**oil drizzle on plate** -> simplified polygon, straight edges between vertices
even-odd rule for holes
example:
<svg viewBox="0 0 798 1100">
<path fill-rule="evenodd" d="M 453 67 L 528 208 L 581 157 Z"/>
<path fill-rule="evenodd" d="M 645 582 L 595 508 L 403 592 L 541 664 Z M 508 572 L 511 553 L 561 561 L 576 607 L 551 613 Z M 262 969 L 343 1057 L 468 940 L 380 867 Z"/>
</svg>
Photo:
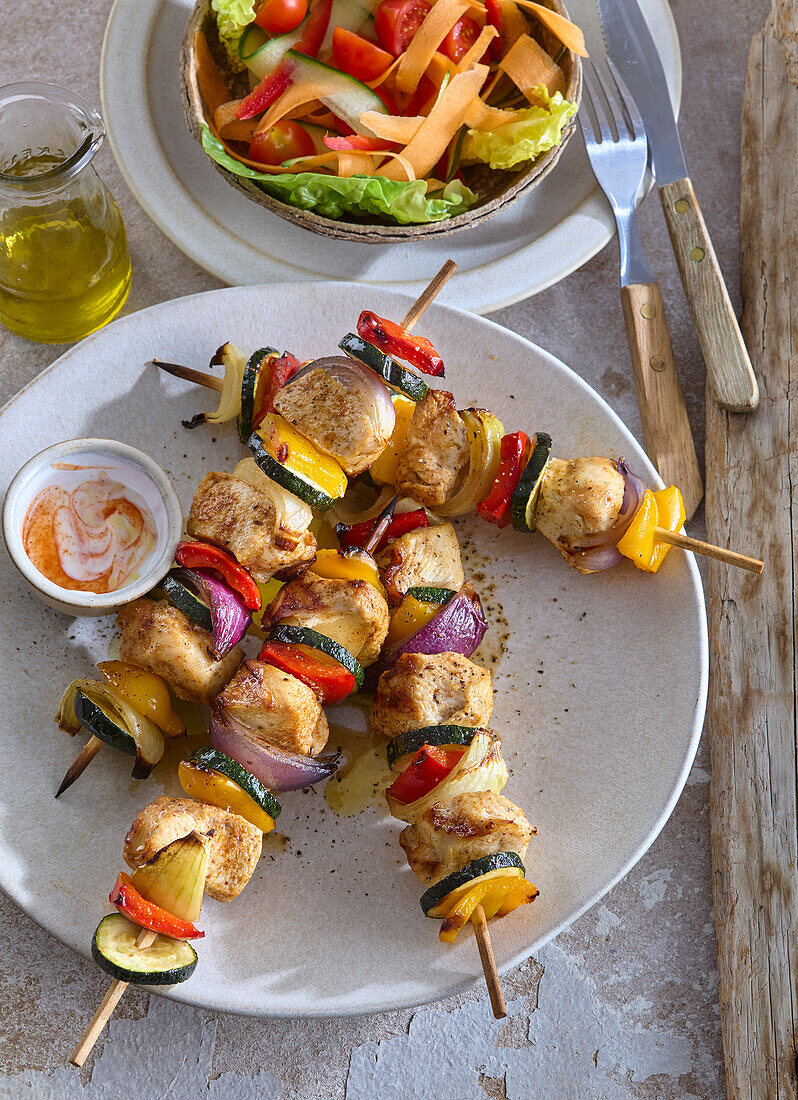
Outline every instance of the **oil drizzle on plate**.
<svg viewBox="0 0 798 1100">
<path fill-rule="evenodd" d="M 382 794 L 395 777 L 389 772 L 385 754 L 386 738 L 381 735 L 332 724 L 330 730 L 329 749 L 338 748 L 345 762 L 328 782 L 325 789 L 325 800 L 335 814 L 346 817 L 355 816 L 382 802 Z"/>
</svg>

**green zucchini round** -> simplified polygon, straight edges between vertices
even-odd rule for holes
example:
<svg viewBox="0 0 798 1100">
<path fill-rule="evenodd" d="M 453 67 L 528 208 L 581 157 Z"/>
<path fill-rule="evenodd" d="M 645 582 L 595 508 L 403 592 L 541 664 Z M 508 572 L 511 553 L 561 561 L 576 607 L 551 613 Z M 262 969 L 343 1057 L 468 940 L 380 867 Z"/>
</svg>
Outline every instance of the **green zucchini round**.
<svg viewBox="0 0 798 1100">
<path fill-rule="evenodd" d="M 130 756 L 137 756 L 137 748 L 135 739 L 112 718 L 107 712 L 78 689 L 75 694 L 74 705 L 75 715 L 82 726 L 92 734 L 114 748 Z"/>
<path fill-rule="evenodd" d="M 511 499 L 511 519 L 513 527 L 518 530 L 531 532 L 535 530 L 535 517 L 541 484 L 548 466 L 552 444 L 552 438 L 547 433 L 539 432 L 533 436 L 530 458 L 513 492 Z"/>
<path fill-rule="evenodd" d="M 499 852 L 473 861 L 461 869 L 450 874 L 428 889 L 421 897 L 420 904 L 425 915 L 429 915 L 431 909 L 441 902 L 447 894 L 490 872 L 505 868 L 519 868 L 525 876 L 525 867 L 520 857 L 515 852 Z"/>
<path fill-rule="evenodd" d="M 275 348 L 265 347 L 255 351 L 248 361 L 243 372 L 241 392 L 241 412 L 238 423 L 239 437 L 242 444 L 246 445 L 254 430 L 254 419 L 262 403 L 265 382 L 271 381 L 270 361 L 279 355 Z"/>
<path fill-rule="evenodd" d="M 390 386 L 416 402 L 421 401 L 428 391 L 428 386 L 417 374 L 404 368 L 395 360 L 378 349 L 358 335 L 347 333 L 339 343 L 339 347 L 351 358 L 373 370 Z"/>
<path fill-rule="evenodd" d="M 264 474 L 315 509 L 323 511 L 331 507 L 336 500 L 320 488 L 276 461 L 268 452 L 260 436 L 255 432 L 249 438 L 248 445 L 253 454 L 254 459 Z"/>
<path fill-rule="evenodd" d="M 317 649 L 335 660 L 354 675 L 357 686 L 362 686 L 364 678 L 364 669 L 354 656 L 344 647 L 327 636 L 310 628 L 285 624 L 274 626 L 269 632 L 266 640 L 292 644 L 298 644 Z"/>
<path fill-rule="evenodd" d="M 418 752 L 424 745 L 441 746 L 469 746 L 478 732 L 490 732 L 485 729 L 444 724 L 407 731 L 396 736 L 389 742 L 386 749 L 388 765 L 393 768 L 395 763 L 406 755 Z"/>
<path fill-rule="evenodd" d="M 213 747 L 202 747 L 190 755 L 189 762 L 198 766 L 216 771 L 233 781 L 247 793 L 267 814 L 275 819 L 281 814 L 281 805 L 269 789 L 249 771 L 236 761 Z"/>
<path fill-rule="evenodd" d="M 143 929 L 119 913 L 112 913 L 101 920 L 94 934 L 91 950 L 93 958 L 97 965 L 116 980 L 143 985 L 156 986 L 177 984 L 190 978 L 196 968 L 198 959 L 196 952 L 188 942 L 159 935 L 149 948 L 136 948 L 136 939 Z"/>
<path fill-rule="evenodd" d="M 163 579 L 160 586 L 164 593 L 177 609 L 183 613 L 193 624 L 212 633 L 212 619 L 210 610 L 194 591 L 186 585 L 173 573 L 169 573 Z"/>
<path fill-rule="evenodd" d="M 443 587 L 421 586 L 416 586 L 407 590 L 406 595 L 409 595 L 422 602 L 444 605 L 456 594 L 454 590 Z"/>
</svg>

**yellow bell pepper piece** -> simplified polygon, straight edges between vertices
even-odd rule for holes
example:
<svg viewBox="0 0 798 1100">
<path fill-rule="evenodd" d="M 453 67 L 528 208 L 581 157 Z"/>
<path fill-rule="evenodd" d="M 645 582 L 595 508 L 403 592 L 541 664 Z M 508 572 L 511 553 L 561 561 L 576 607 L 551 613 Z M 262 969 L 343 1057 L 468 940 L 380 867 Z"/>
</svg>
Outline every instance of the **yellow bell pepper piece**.
<svg viewBox="0 0 798 1100">
<path fill-rule="evenodd" d="M 654 528 L 659 527 L 672 532 L 679 531 L 686 517 L 682 495 L 677 487 L 671 486 L 659 491 L 646 490 L 642 501 L 629 526 L 617 544 L 619 552 L 630 559 L 641 570 L 656 573 L 671 548 L 669 544 L 655 540 Z"/>
<path fill-rule="evenodd" d="M 333 549 L 319 549 L 309 571 L 321 576 L 329 578 L 338 578 L 350 580 L 363 580 L 375 587 L 384 595 L 384 591 L 376 564 L 366 553 L 348 553 Z"/>
<path fill-rule="evenodd" d="M 409 399 L 397 394 L 392 396 L 395 414 L 395 425 L 390 439 L 385 449 L 372 464 L 369 471 L 374 481 L 378 484 L 393 486 L 395 482 L 398 459 L 400 453 L 404 446 L 410 423 L 416 403 Z"/>
<path fill-rule="evenodd" d="M 111 660 L 99 663 L 97 667 L 106 681 L 138 712 L 155 723 L 164 734 L 170 737 L 176 737 L 186 734 L 185 725 L 173 709 L 170 695 L 166 682 L 159 676 L 122 661 Z"/>
<path fill-rule="evenodd" d="M 523 904 L 531 902 L 538 894 L 537 888 L 525 879 L 510 875 L 491 878 L 483 882 L 477 881 L 474 886 L 456 900 L 443 922 L 438 937 L 443 942 L 454 943 L 459 932 L 471 918 L 478 904 L 482 905 L 487 919 L 507 915 Z"/>
<path fill-rule="evenodd" d="M 442 609 L 440 604 L 421 601 L 410 595 L 405 595 L 401 603 L 393 613 L 385 645 L 389 646 L 403 640 L 418 631 Z"/>
<path fill-rule="evenodd" d="M 263 441 L 271 457 L 299 476 L 310 482 L 333 498 L 343 497 L 348 486 L 347 477 L 336 460 L 320 451 L 293 426 L 279 414 L 269 413 L 263 419 L 257 433 Z"/>
<path fill-rule="evenodd" d="M 198 801 L 237 813 L 265 833 L 275 829 L 275 821 L 242 787 L 225 775 L 187 760 L 182 760 L 179 765 L 178 771 L 179 780 L 186 794 Z"/>
</svg>

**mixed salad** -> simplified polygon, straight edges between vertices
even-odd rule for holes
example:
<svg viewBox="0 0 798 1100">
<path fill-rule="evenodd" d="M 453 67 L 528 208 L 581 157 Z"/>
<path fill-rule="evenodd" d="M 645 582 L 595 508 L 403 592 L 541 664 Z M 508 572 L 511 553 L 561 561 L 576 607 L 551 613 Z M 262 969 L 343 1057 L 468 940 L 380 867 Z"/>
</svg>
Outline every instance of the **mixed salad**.
<svg viewBox="0 0 798 1100">
<path fill-rule="evenodd" d="M 219 42 L 198 33 L 193 43 L 196 75 L 206 109 L 201 141 L 206 152 L 218 164 L 288 204 L 332 218 L 418 225 L 448 219 L 475 204 L 493 173 L 518 170 L 561 142 L 565 125 L 577 107 L 566 99 L 567 81 L 563 65 L 568 51 L 585 56 L 583 33 L 561 14 L 530 0 L 211 0 Z"/>
</svg>

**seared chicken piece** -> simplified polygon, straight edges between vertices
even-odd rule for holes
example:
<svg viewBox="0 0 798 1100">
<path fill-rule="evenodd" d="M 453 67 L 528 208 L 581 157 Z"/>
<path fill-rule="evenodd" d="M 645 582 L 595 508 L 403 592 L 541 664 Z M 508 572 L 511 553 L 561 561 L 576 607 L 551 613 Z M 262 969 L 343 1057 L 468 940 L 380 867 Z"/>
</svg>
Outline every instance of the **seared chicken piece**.
<svg viewBox="0 0 798 1100">
<path fill-rule="evenodd" d="M 125 838 L 124 859 L 131 868 L 136 869 L 151 861 L 172 842 L 195 834 L 208 849 L 208 865 L 204 892 L 219 901 L 228 901 L 239 895 L 249 880 L 261 856 L 262 840 L 261 830 L 236 813 L 187 798 L 175 799 L 161 795 L 139 813 Z"/>
<path fill-rule="evenodd" d="M 218 546 L 232 554 L 241 565 L 248 569 L 256 581 L 264 583 L 276 575 L 291 576 L 313 561 L 316 553 L 316 541 L 310 531 L 305 531 L 299 539 L 278 529 L 276 508 L 268 497 L 246 482 L 222 472 L 210 472 L 205 477 L 194 494 L 187 524 L 187 534 Z"/>
<path fill-rule="evenodd" d="M 398 604 L 409 588 L 416 586 L 436 586 L 459 590 L 464 582 L 459 543 L 453 527 L 450 523 L 415 529 L 404 534 L 392 541 L 375 557 L 391 604 Z"/>
<path fill-rule="evenodd" d="M 156 601 L 143 597 L 123 606 L 118 613 L 116 621 L 122 632 L 120 644 L 120 659 L 161 676 L 180 699 L 210 704 L 231 678 L 244 657 L 242 649 L 236 646 L 220 660 L 214 659 L 212 652 L 212 637 L 209 632 L 192 624 L 184 614 L 165 600 Z"/>
<path fill-rule="evenodd" d="M 264 662 L 246 660 L 217 700 L 229 714 L 247 727 L 253 740 L 275 745 L 287 751 L 312 756 L 317 755 L 326 744 L 329 734 L 327 720 L 316 695 L 312 689 L 292 675 Z"/>
<path fill-rule="evenodd" d="M 521 809 L 504 797 L 487 792 L 465 793 L 435 805 L 424 813 L 416 823 L 405 828 L 400 835 L 399 842 L 405 852 L 410 866 L 425 886 L 430 886 L 477 859 L 500 852 L 513 852 L 523 859 L 531 837 L 535 832 Z"/>
<path fill-rule="evenodd" d="M 325 370 L 318 367 L 281 389 L 274 400 L 274 408 L 322 451 L 336 459 L 347 475 L 354 476 L 366 470 L 385 448 L 390 439 L 394 424 L 392 409 L 383 418 L 376 414 L 373 394 L 344 384 Z"/>
<path fill-rule="evenodd" d="M 603 457 L 585 457 L 569 461 L 554 458 L 550 461 L 541 485 L 535 521 L 537 528 L 563 555 L 568 562 L 580 569 L 568 552 L 586 547 L 595 536 L 611 529 L 622 507 L 626 480 L 610 459 Z M 581 568 L 579 572 L 594 572 Z"/>
<path fill-rule="evenodd" d="M 445 390 L 430 389 L 413 411 L 404 447 L 397 458 L 396 488 L 399 493 L 410 497 L 431 508 L 444 503 L 454 496 L 465 478 L 469 467 L 470 451 L 465 425 L 457 412 L 452 394 Z"/>
<path fill-rule="evenodd" d="M 430 655 L 406 653 L 400 656 L 392 667 L 381 675 L 371 707 L 369 721 L 373 731 L 391 737 L 406 731 L 442 724 L 452 724 L 473 727 L 487 727 L 492 710 L 492 685 L 489 671 L 459 654 L 445 653 Z"/>
<path fill-rule="evenodd" d="M 377 660 L 388 630 L 389 615 L 387 602 L 380 592 L 368 581 L 321 577 L 311 572 L 307 572 L 284 586 L 264 612 L 262 621 L 264 630 L 277 623 L 309 627 L 325 634 L 344 647 L 366 668 Z"/>
</svg>

